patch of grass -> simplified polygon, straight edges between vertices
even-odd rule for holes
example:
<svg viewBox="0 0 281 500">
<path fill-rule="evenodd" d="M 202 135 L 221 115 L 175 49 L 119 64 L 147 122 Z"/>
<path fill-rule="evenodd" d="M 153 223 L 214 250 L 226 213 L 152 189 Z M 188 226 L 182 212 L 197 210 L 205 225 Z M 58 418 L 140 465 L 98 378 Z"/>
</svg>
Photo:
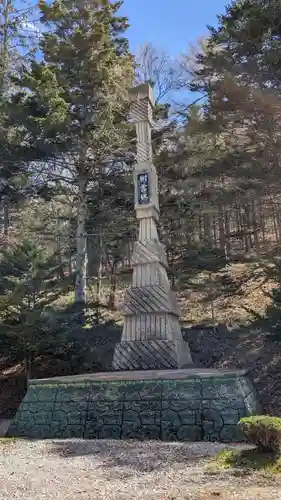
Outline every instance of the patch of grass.
<svg viewBox="0 0 281 500">
<path fill-rule="evenodd" d="M 16 442 L 16 438 L 14 437 L 3 437 L 1 438 L 0 439 L 0 446 L 2 445 L 6 445 L 15 443 Z"/>
<path fill-rule="evenodd" d="M 251 471 L 258 471 L 269 474 L 281 474 L 281 456 L 270 453 L 262 453 L 256 449 L 252 449 L 250 450 L 223 450 L 216 456 L 215 461 L 216 466 L 220 469 L 237 469 Z"/>
</svg>

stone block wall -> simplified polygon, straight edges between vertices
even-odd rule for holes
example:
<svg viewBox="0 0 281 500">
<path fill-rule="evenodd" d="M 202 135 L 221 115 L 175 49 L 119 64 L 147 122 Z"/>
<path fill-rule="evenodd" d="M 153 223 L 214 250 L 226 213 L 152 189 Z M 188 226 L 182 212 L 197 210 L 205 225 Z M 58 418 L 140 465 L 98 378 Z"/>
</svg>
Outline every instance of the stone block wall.
<svg viewBox="0 0 281 500">
<path fill-rule="evenodd" d="M 193 375 L 180 379 L 114 380 L 96 380 L 88 376 L 66 377 L 62 380 L 31 381 L 28 390 L 19 410 L 8 431 L 9 436 L 36 438 L 80 438 L 95 439 L 99 438 L 120 439 L 160 439 L 166 441 L 190 441 L 213 440 L 225 442 L 243 441 L 243 437 L 236 426 L 241 417 L 258 412 L 258 406 L 253 386 L 244 374 L 215 375 L 211 372 L 209 376 Z"/>
</svg>

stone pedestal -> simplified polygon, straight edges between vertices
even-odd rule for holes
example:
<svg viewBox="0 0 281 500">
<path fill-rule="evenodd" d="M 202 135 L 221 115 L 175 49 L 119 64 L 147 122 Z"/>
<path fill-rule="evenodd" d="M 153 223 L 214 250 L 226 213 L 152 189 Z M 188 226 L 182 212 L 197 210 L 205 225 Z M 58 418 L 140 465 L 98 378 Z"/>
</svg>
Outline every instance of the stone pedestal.
<svg viewBox="0 0 281 500">
<path fill-rule="evenodd" d="M 159 242 L 157 227 L 159 216 L 158 183 L 156 170 L 152 162 L 151 130 L 153 101 L 152 91 L 149 85 L 143 84 L 132 90 L 132 120 L 136 123 L 137 139 L 137 162 L 134 169 L 135 203 L 136 216 L 139 223 L 139 236 L 134 248 L 132 259 L 133 275 L 131 288 L 126 291 L 122 310 L 124 317 L 124 325 L 121 342 L 116 347 L 113 360 L 113 370 L 145 370 L 189 367 L 193 365 L 188 344 L 183 340 L 179 323 L 180 312 L 174 292 L 171 290 L 167 274 L 168 265 L 164 246 Z"/>
<path fill-rule="evenodd" d="M 239 442 L 245 440 L 237 425 L 240 418 L 260 411 L 254 389 L 245 371 L 199 370 L 195 369 L 183 370 L 170 370 L 89 374 L 41 380 L 31 380 L 25 397 L 6 435 L 26 438 L 43 439 L 65 438 L 108 439 L 160 439 L 164 441 L 194 441 L 211 440 L 226 442 Z"/>
</svg>

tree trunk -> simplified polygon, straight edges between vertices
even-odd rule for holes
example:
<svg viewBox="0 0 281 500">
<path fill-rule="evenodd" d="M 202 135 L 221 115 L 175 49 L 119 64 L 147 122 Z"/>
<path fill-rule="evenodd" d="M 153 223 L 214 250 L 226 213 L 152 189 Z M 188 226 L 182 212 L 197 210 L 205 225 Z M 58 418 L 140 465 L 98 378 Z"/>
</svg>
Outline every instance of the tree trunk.
<svg viewBox="0 0 281 500">
<path fill-rule="evenodd" d="M 57 278 L 59 279 L 63 279 L 64 277 L 64 268 L 62 251 L 61 244 L 61 233 L 60 220 L 58 216 L 56 218 L 56 250 L 58 261 Z"/>
<path fill-rule="evenodd" d="M 229 222 L 228 209 L 226 205 L 221 203 L 220 204 L 219 226 L 220 242 L 220 247 L 224 252 L 225 257 L 228 257 L 230 251 L 229 236 Z M 225 179 L 223 174 L 220 178 L 222 193 L 224 193 L 225 187 Z"/>
<path fill-rule="evenodd" d="M 216 249 L 217 245 L 217 219 L 216 221 L 217 217 L 217 214 L 214 214 L 212 218 L 213 235 L 214 246 Z"/>
<path fill-rule="evenodd" d="M 76 304 L 84 305 L 86 302 L 86 283 L 87 261 L 87 251 L 86 240 L 85 225 L 87 213 L 87 207 L 86 184 L 85 180 L 81 179 L 79 182 L 78 207 L 77 221 L 76 236 L 76 272 L 75 295 L 75 300 Z"/>
<path fill-rule="evenodd" d="M 6 244 L 7 243 L 7 239 L 9 235 L 9 205 L 8 200 L 6 196 L 4 196 L 3 203 L 3 231 L 5 239 Z"/>
<path fill-rule="evenodd" d="M 248 230 L 249 232 L 248 223 L 248 219 L 245 206 L 244 206 L 241 214 L 242 218 L 242 225 L 241 223 L 242 229 L 242 238 L 244 242 L 244 248 L 246 252 L 249 252 L 251 248 L 251 242 L 249 238 L 249 235 Z"/>
<path fill-rule="evenodd" d="M 242 225 L 241 210 L 240 201 L 238 197 L 236 196 L 235 205 L 235 209 L 236 229 L 236 240 L 239 247 L 239 251 L 243 250 L 243 238 L 241 237 L 242 233 Z"/>
<path fill-rule="evenodd" d="M 279 206 L 277 206 L 276 211 L 277 226 L 278 228 L 279 240 L 280 242 L 281 234 L 281 222 Z"/>
<path fill-rule="evenodd" d="M 210 245 L 212 245 L 212 223 L 211 214 L 205 212 L 203 215 L 204 236 L 204 240 Z"/>
<path fill-rule="evenodd" d="M 260 255 L 260 249 L 259 230 L 259 225 L 257 220 L 257 216 L 256 203 L 255 199 L 252 199 L 251 213 L 252 223 L 254 234 L 254 243 L 256 252 L 259 257 Z"/>
<path fill-rule="evenodd" d="M 273 203 L 271 203 L 272 216 L 274 232 L 275 236 L 275 241 L 278 242 L 279 240 L 279 236 L 277 224 L 276 215 L 276 211 Z"/>
<path fill-rule="evenodd" d="M 204 240 L 204 234 L 203 219 L 201 211 L 200 214 L 198 216 L 198 227 L 199 241 L 201 244 Z"/>
<path fill-rule="evenodd" d="M 71 224 L 71 220 L 70 218 L 68 223 L 69 225 L 68 244 L 67 256 L 68 262 L 68 272 L 70 276 L 72 275 L 73 271 L 73 265 L 72 256 L 73 258 L 72 251 L 72 237 Z"/>
<path fill-rule="evenodd" d="M 108 308 L 112 310 L 116 309 L 115 308 L 116 289 L 117 283 L 117 263 L 113 263 L 112 265 L 110 279 L 110 290 L 108 302 Z"/>
<path fill-rule="evenodd" d="M 0 47 L 0 92 L 2 96 L 4 90 L 5 84 L 5 79 L 7 74 L 8 64 L 8 56 L 9 34 L 9 16 L 12 10 L 12 0 L 7 0 L 2 2 L 3 5 L 2 10 L 2 21 L 1 25 L 2 33 L 2 43 Z"/>
<path fill-rule="evenodd" d="M 209 245 L 213 244 L 212 243 L 212 219 L 208 209 L 208 203 L 206 199 L 205 190 L 206 190 L 208 186 L 207 181 L 203 181 L 201 184 L 201 189 L 203 192 L 203 200 L 201 204 L 202 217 L 203 221 L 203 241 Z"/>
<path fill-rule="evenodd" d="M 254 249 L 254 246 L 252 236 L 253 229 L 250 210 L 250 206 L 247 202 L 245 205 L 244 216 L 244 222 L 246 234 L 247 241 L 247 245 L 248 251 L 250 251 Z"/>
<path fill-rule="evenodd" d="M 231 250 L 229 237 L 230 233 L 230 227 L 229 216 L 229 212 L 227 208 L 225 208 L 224 213 L 224 229 L 225 237 L 224 235 L 225 241 L 225 254 L 227 258 L 229 255 Z"/>
<path fill-rule="evenodd" d="M 224 217 L 224 211 L 222 206 L 220 206 L 219 211 L 219 244 L 220 250 L 224 252 L 225 255 L 226 253 L 226 245 L 225 236 Z"/>
<path fill-rule="evenodd" d="M 98 248 L 99 259 L 97 271 L 96 290 L 96 301 L 100 304 L 102 301 L 102 284 L 103 264 L 103 235 L 101 232 L 99 235 L 99 244 L 98 242 L 99 250 Z"/>
<path fill-rule="evenodd" d="M 172 269 L 174 269 L 174 251 L 172 246 L 171 248 L 170 254 L 170 258 L 169 267 Z M 173 273 L 171 277 L 171 286 L 174 287 L 175 285 L 175 274 Z"/>
<path fill-rule="evenodd" d="M 9 16 L 12 11 L 13 5 L 12 0 L 6 0 L 2 2 L 2 18 L 1 22 L 2 38 L 2 42 L 0 46 L 0 96 L 2 97 L 3 93 L 5 90 L 5 82 L 7 74 L 9 63 L 8 58 L 9 36 Z M 5 241 L 4 245 L 6 246 L 8 242 L 7 242 L 9 227 L 9 208 L 8 201 L 6 196 L 4 196 L 3 204 L 4 240 Z"/>
<path fill-rule="evenodd" d="M 261 198 L 259 198 L 258 203 L 259 215 L 261 234 L 262 232 L 262 243 L 265 244 L 266 242 L 265 222 L 264 217 L 264 204 Z"/>
</svg>

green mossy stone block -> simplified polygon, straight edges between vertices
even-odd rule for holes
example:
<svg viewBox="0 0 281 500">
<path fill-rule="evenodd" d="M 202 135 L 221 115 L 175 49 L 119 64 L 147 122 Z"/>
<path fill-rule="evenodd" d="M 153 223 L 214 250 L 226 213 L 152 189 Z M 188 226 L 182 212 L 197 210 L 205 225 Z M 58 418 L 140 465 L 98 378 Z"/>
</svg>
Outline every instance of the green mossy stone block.
<svg viewBox="0 0 281 500">
<path fill-rule="evenodd" d="M 101 430 L 97 431 L 97 433 L 95 437 L 101 439 L 121 439 L 121 426 L 107 425 L 105 425 Z M 95 436 L 91 436 L 92 438 Z"/>
<path fill-rule="evenodd" d="M 179 431 L 179 426 L 175 426 L 171 423 L 167 422 L 162 422 L 161 425 L 161 438 L 163 441 L 172 442 L 177 441 L 179 440 L 177 435 L 178 429 Z"/>
<path fill-rule="evenodd" d="M 98 438 L 98 434 L 101 429 L 102 429 L 104 425 L 103 421 L 99 421 L 91 420 L 90 421 L 86 421 L 84 429 L 84 438 L 87 439 Z"/>
<path fill-rule="evenodd" d="M 121 439 L 121 427 L 117 426 L 104 426 L 102 430 L 100 431 L 99 432 L 98 437 L 101 439 Z"/>
<path fill-rule="evenodd" d="M 151 411 L 148 410 L 141 412 L 140 417 L 141 423 L 143 426 L 150 425 L 155 426 L 153 425 L 160 426 L 161 419 L 161 415 L 160 411 Z"/>
<path fill-rule="evenodd" d="M 105 416 L 103 416 L 103 419 L 104 425 L 115 425 L 113 426 L 120 425 L 121 427 L 122 421 L 122 413 L 121 411 L 119 412 L 112 412 L 112 413 Z"/>
<path fill-rule="evenodd" d="M 100 402 L 95 402 L 95 404 L 88 408 L 86 420 L 88 424 L 88 422 L 92 422 L 100 427 L 100 422 L 103 425 L 121 425 L 122 421 L 122 403 L 118 402 Z"/>
<path fill-rule="evenodd" d="M 21 403 L 20 407 L 13 421 L 14 425 L 16 422 L 23 421 L 29 421 L 33 416 L 32 409 L 31 411 L 32 405 L 33 404 L 22 402 L 24 403 Z"/>
<path fill-rule="evenodd" d="M 54 412 L 59 410 L 65 413 L 72 412 L 86 412 L 88 408 L 88 404 L 87 400 L 80 399 L 82 400 L 78 400 L 69 402 L 57 402 L 53 404 L 53 410 Z"/>
<path fill-rule="evenodd" d="M 202 408 L 202 399 L 191 399 L 193 400 L 185 401 L 185 405 L 182 407 L 192 410 L 201 410 Z"/>
<path fill-rule="evenodd" d="M 90 422 L 94 424 L 99 428 L 106 425 L 121 425 L 122 423 L 122 412 L 113 412 L 113 411 L 108 414 L 105 414 L 101 415 L 97 413 L 90 416 L 88 415 L 86 419 L 86 424 Z"/>
<path fill-rule="evenodd" d="M 89 403 L 93 403 L 97 401 L 124 401 L 125 388 L 126 386 L 125 382 L 102 382 L 98 383 L 94 382 L 91 386 L 89 393 Z"/>
<path fill-rule="evenodd" d="M 176 436 L 177 434 L 177 439 L 180 441 L 194 442 L 199 441 L 201 440 L 202 430 L 199 426 L 186 425 L 182 425 L 178 430 Z"/>
<path fill-rule="evenodd" d="M 239 408 L 237 411 L 237 412 L 239 416 L 239 420 L 244 417 L 250 416 L 249 415 L 249 413 L 245 405 L 244 408 Z"/>
<path fill-rule="evenodd" d="M 129 439 L 142 440 L 140 441 L 151 439 L 156 440 L 160 439 L 161 433 L 161 427 L 156 425 L 143 425 L 143 426 L 136 428 L 132 427 L 130 432 L 128 427 L 127 430 L 127 434 L 125 429 L 124 431 L 123 429 L 122 435 L 123 439 Z"/>
<path fill-rule="evenodd" d="M 193 399 L 201 399 L 201 395 L 202 387 L 200 382 L 193 379 L 185 379 L 183 380 L 173 380 L 163 381 L 163 390 L 166 400 L 178 400 L 189 401 Z"/>
<path fill-rule="evenodd" d="M 196 424 L 198 420 L 198 416 L 196 411 L 179 411 L 178 413 L 181 424 L 182 425 L 196 425 Z"/>
<path fill-rule="evenodd" d="M 160 425 L 143 425 L 138 432 L 137 438 L 141 440 L 151 439 L 155 440 L 159 440 L 161 435 L 161 429 Z"/>
<path fill-rule="evenodd" d="M 224 424 L 221 414 L 221 413 L 215 410 L 203 410 L 201 414 L 201 422 L 204 433 L 205 432 L 209 434 L 211 429 L 212 432 L 219 431 L 223 428 Z"/>
<path fill-rule="evenodd" d="M 131 381 L 126 383 L 125 390 L 125 394 L 124 401 L 134 401 L 143 400 L 148 401 L 153 400 L 157 400 L 161 401 L 162 395 L 162 381 Z"/>
<path fill-rule="evenodd" d="M 84 434 L 84 425 L 81 425 L 69 424 L 65 426 L 60 423 L 60 425 L 56 425 L 53 422 L 52 427 L 52 435 L 54 438 L 65 439 L 75 438 L 79 439 L 83 438 Z"/>
<path fill-rule="evenodd" d="M 141 421 L 139 413 L 136 411 L 130 410 L 123 412 L 123 422 L 126 423 L 131 423 L 138 426 L 141 426 Z"/>
<path fill-rule="evenodd" d="M 30 424 L 35 425 L 50 425 L 52 418 L 53 406 L 54 406 L 53 402 L 47 402 L 45 403 L 41 402 L 26 403 L 22 404 L 19 411 L 16 416 L 14 420 L 14 424 L 19 424 L 29 426 Z"/>
<path fill-rule="evenodd" d="M 36 439 L 36 435 L 34 435 L 35 427 L 34 422 L 19 421 L 19 422 L 11 424 L 6 434 L 7 437 L 31 438 L 35 437 Z"/>
<path fill-rule="evenodd" d="M 176 428 L 176 429 L 180 427 L 181 423 L 178 412 L 174 410 L 164 410 L 163 412 L 162 410 L 161 418 L 162 426 L 167 427 L 171 427 Z"/>
<path fill-rule="evenodd" d="M 238 411 L 234 411 L 231 409 L 229 410 L 225 410 L 221 412 L 220 413 L 222 420 L 224 425 L 235 425 L 239 422 L 240 416 L 239 418 L 239 413 Z"/>
<path fill-rule="evenodd" d="M 33 385 L 35 386 L 29 385 L 28 389 L 24 398 L 24 402 L 26 403 L 47 402 L 54 402 L 57 394 L 58 389 L 56 385 L 49 387 L 50 386 L 44 387 L 46 386 Z"/>
<path fill-rule="evenodd" d="M 60 423 L 62 426 L 66 427 L 69 425 L 84 425 L 86 420 L 86 412 L 71 412 L 67 413 L 63 412 L 60 410 L 56 410 L 53 412 L 52 419 L 52 425 L 56 422 Z"/>
<path fill-rule="evenodd" d="M 123 406 L 124 410 L 124 411 L 132 409 L 139 412 L 147 410 L 152 410 L 156 411 L 157 410 L 161 411 L 161 401 L 149 400 L 139 400 L 135 401 L 125 401 Z"/>
<path fill-rule="evenodd" d="M 230 398 L 234 394 L 239 393 L 238 381 L 236 377 L 231 378 L 220 377 L 216 378 L 205 378 L 201 380 L 202 386 L 202 399 L 221 399 L 226 400 Z"/>
<path fill-rule="evenodd" d="M 137 422 L 141 425 L 160 425 L 161 417 L 161 401 L 133 401 L 131 402 L 125 402 L 124 404 L 123 421 L 126 422 L 126 421 Z"/>
<path fill-rule="evenodd" d="M 199 411 L 201 408 L 201 401 L 199 400 L 181 400 L 174 399 L 167 401 L 163 401 L 162 405 L 162 409 L 170 409 L 178 412 L 181 411 L 193 411 L 198 409 Z"/>
<path fill-rule="evenodd" d="M 211 409 L 219 411 L 225 411 L 229 409 L 231 409 L 234 411 L 242 410 L 244 408 L 245 404 L 243 399 L 241 395 L 237 393 L 237 397 L 232 397 L 221 399 L 223 398 L 215 399 L 216 398 L 209 400 L 203 400 L 202 403 L 203 408 L 207 408 L 207 406 Z"/>
<path fill-rule="evenodd" d="M 45 425 L 41 424 L 43 425 L 37 425 L 33 426 L 30 430 L 26 435 L 26 437 L 34 439 L 51 439 L 53 436 L 51 425 Z"/>
<path fill-rule="evenodd" d="M 140 429 L 141 425 L 140 420 L 134 419 L 136 420 L 124 420 L 122 426 L 122 433 L 121 435 L 122 439 L 132 439 L 136 432 Z"/>
<path fill-rule="evenodd" d="M 219 441 L 224 442 L 245 442 L 246 440 L 245 436 L 243 434 L 240 430 L 237 425 L 226 425 L 221 431 L 219 437 Z"/>
<path fill-rule="evenodd" d="M 213 433 L 212 431 L 207 434 L 205 432 L 204 437 L 204 441 L 213 442 L 219 442 L 220 440 L 220 433 L 215 431 Z"/>
<path fill-rule="evenodd" d="M 78 401 L 82 401 L 82 402 L 86 403 L 88 399 L 90 391 L 90 387 L 89 386 L 79 387 L 71 386 L 67 387 L 63 386 L 60 386 L 57 391 L 56 399 L 56 403 L 64 403 L 66 404 Z"/>
<path fill-rule="evenodd" d="M 93 403 L 89 402 L 88 407 L 88 416 L 92 413 L 96 413 L 102 415 L 107 414 L 111 412 L 116 412 L 122 411 L 123 407 L 123 403 L 120 401 L 98 401 Z"/>
</svg>

